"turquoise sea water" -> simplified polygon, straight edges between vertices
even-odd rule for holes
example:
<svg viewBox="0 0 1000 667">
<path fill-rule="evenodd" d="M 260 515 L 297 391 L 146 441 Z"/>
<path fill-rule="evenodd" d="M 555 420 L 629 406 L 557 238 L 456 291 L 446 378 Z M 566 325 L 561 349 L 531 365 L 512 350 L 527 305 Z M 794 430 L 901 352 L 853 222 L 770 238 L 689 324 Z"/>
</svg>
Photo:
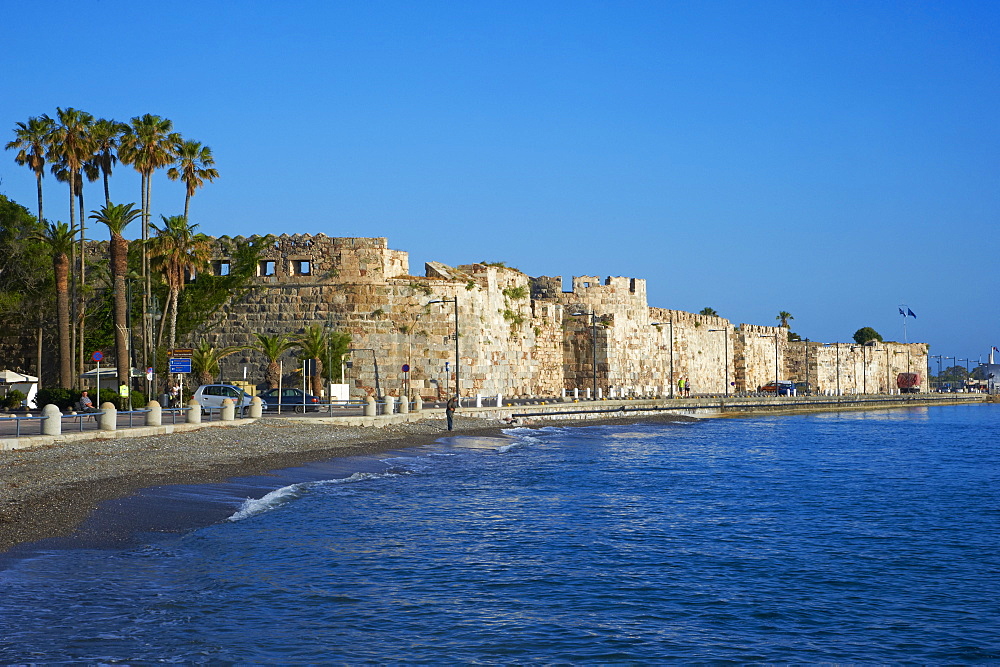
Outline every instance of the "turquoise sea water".
<svg viewBox="0 0 1000 667">
<path fill-rule="evenodd" d="M 515 429 L 504 438 L 458 438 L 374 457 L 338 460 L 224 484 L 153 489 L 103 507 L 75 540 L 48 542 L 17 550 L 0 563 L 0 662 L 384 662 L 457 663 L 856 662 L 972 663 L 1000 661 L 1000 405 L 609 426 Z"/>
</svg>

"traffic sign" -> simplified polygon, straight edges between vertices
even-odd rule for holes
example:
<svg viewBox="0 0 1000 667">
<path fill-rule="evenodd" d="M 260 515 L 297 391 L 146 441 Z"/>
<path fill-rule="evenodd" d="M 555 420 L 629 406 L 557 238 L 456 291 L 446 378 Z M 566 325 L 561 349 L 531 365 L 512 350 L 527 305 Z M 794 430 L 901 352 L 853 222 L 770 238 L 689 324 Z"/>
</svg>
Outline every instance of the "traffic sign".
<svg viewBox="0 0 1000 667">
<path fill-rule="evenodd" d="M 168 373 L 192 373 L 192 360 L 189 358 L 170 358 L 168 361 Z"/>
<path fill-rule="evenodd" d="M 170 351 L 170 357 L 191 357 L 193 354 L 193 348 L 176 348 Z"/>
<path fill-rule="evenodd" d="M 92 355 L 92 360 L 96 362 L 100 362 L 103 358 L 103 353 L 100 351 L 95 351 Z"/>
<path fill-rule="evenodd" d="M 406 373 L 410 371 L 410 367 L 408 364 L 404 364 L 402 367 L 402 372 Z"/>
</svg>

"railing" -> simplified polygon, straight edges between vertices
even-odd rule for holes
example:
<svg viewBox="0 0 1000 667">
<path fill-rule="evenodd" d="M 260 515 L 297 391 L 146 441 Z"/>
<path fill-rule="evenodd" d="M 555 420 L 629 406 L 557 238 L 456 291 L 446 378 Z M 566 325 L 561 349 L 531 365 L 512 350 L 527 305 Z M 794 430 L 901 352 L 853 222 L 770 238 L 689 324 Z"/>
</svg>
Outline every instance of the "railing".
<svg viewBox="0 0 1000 667">
<path fill-rule="evenodd" d="M 39 423 L 39 433 L 42 433 L 44 421 L 47 417 L 42 415 L 36 416 L 16 416 L 10 417 L 6 416 L 0 417 L 0 422 L 9 422 L 13 421 L 15 424 L 15 437 L 21 437 L 21 423 L 25 421 L 32 421 L 37 420 Z"/>
</svg>

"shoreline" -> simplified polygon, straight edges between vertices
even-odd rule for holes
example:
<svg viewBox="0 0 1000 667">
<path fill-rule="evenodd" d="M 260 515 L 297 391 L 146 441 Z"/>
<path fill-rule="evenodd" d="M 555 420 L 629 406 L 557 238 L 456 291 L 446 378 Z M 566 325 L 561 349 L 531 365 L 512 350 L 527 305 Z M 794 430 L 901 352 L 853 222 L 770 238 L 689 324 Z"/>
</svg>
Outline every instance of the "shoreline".
<svg viewBox="0 0 1000 667">
<path fill-rule="evenodd" d="M 455 416 L 455 431 L 446 431 L 444 415 L 431 415 L 419 421 L 394 423 L 379 427 L 304 422 L 265 417 L 252 422 L 147 436 L 81 439 L 32 448 L 0 451 L 0 556 L 20 544 L 71 535 L 101 502 L 125 497 L 149 487 L 179 484 L 206 484 L 238 477 L 262 475 L 272 471 L 330 459 L 372 454 L 429 444 L 451 435 L 502 436 L 504 430 L 512 427 L 496 419 L 467 414 Z M 575 415 L 576 419 L 546 419 L 521 423 L 521 427 L 560 426 L 564 427 L 663 421 L 701 421 L 679 413 L 606 413 Z M 757 406 L 758 411 L 734 412 L 720 411 L 705 418 L 728 418 L 830 411 L 830 407 L 811 410 L 773 404 Z M 844 407 L 840 409 L 880 409 L 879 405 Z M 903 407 L 886 405 L 887 410 Z"/>
<path fill-rule="evenodd" d="M 492 420 L 455 415 L 455 431 L 447 431 L 444 418 L 433 417 L 417 422 L 389 425 L 379 428 L 313 424 L 264 418 L 253 423 L 150 436 L 83 440 L 27 449 L 0 452 L 0 556 L 21 544 L 72 535 L 102 502 L 126 497 L 146 488 L 179 484 L 208 484 L 331 459 L 373 454 L 425 445 L 450 436 L 501 436 L 510 426 Z M 636 416 L 626 419 L 595 419 L 573 423 L 521 424 L 530 427 L 636 422 Z"/>
</svg>

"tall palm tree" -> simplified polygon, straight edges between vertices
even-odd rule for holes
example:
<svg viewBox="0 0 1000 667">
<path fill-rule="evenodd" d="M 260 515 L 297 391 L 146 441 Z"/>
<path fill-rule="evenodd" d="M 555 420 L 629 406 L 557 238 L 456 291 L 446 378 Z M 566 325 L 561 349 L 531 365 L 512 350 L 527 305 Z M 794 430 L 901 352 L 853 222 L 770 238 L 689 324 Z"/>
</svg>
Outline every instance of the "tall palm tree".
<svg viewBox="0 0 1000 667">
<path fill-rule="evenodd" d="M 20 122 L 16 123 L 15 132 L 15 139 L 5 145 L 6 150 L 19 150 L 14 161 L 21 166 L 27 166 L 36 174 L 38 206 L 38 222 L 44 221 L 43 208 L 42 184 L 49 142 L 49 136 L 55 125 L 54 121 L 48 116 L 30 117 L 27 123 Z"/>
<path fill-rule="evenodd" d="M 700 315 L 707 316 L 718 316 L 718 314 L 714 308 L 708 307 L 704 307 L 699 313 Z"/>
<path fill-rule="evenodd" d="M 103 176 L 103 181 L 106 205 L 111 206 L 109 190 L 109 178 L 115 164 L 118 160 L 117 151 L 121 137 L 125 130 L 126 126 L 116 121 L 102 118 L 94 122 L 91 130 L 91 134 L 94 144 L 94 152 L 88 164 L 93 173 Z"/>
<path fill-rule="evenodd" d="M 155 171 L 172 163 L 174 159 L 174 148 L 181 140 L 179 134 L 173 132 L 172 121 L 151 114 L 131 118 L 130 124 L 124 127 L 120 143 L 118 156 L 121 162 L 132 166 L 141 176 L 141 207 L 143 219 L 143 242 L 149 239 L 151 184 L 151 177 Z"/>
<path fill-rule="evenodd" d="M 92 211 L 91 218 L 106 225 L 111 235 L 110 250 L 110 265 L 113 284 L 114 306 L 113 318 L 114 322 L 116 361 L 119 385 L 129 384 L 130 372 L 130 363 L 128 349 L 126 278 L 128 271 L 128 241 L 122 236 L 127 225 L 141 215 L 141 211 L 134 208 L 134 203 L 116 205 L 108 203 L 99 211 Z"/>
<path fill-rule="evenodd" d="M 788 312 L 784 311 L 780 311 L 775 319 L 780 321 L 780 327 L 786 328 L 789 326 L 788 321 L 795 318 Z"/>
<path fill-rule="evenodd" d="M 144 285 L 142 301 L 143 312 L 148 311 L 151 288 L 148 248 L 151 207 L 151 180 L 155 170 L 169 165 L 173 160 L 173 148 L 180 140 L 180 135 L 173 132 L 172 121 L 151 114 L 131 118 L 130 124 L 124 127 L 119 146 L 118 157 L 121 162 L 132 166 L 141 176 L 142 239 L 143 243 L 142 273 Z M 146 366 L 152 345 L 152 334 L 143 327 L 143 365 Z"/>
<path fill-rule="evenodd" d="M 229 346 L 221 348 L 214 348 L 203 338 L 192 352 L 192 370 L 197 376 L 200 384 L 212 384 L 220 371 L 219 362 L 225 357 L 245 349 L 245 346 Z"/>
<path fill-rule="evenodd" d="M 311 382 L 313 395 L 320 395 L 322 391 L 322 375 L 323 365 L 322 361 L 326 353 L 327 347 L 327 340 L 322 326 L 317 323 L 306 328 L 304 332 L 296 337 L 295 343 L 301 350 L 300 358 L 304 361 L 308 359 L 312 360 L 314 369 Z"/>
<path fill-rule="evenodd" d="M 184 209 L 184 216 L 189 217 L 189 203 L 196 190 L 204 185 L 206 180 L 210 182 L 219 176 L 218 171 L 212 166 L 215 164 L 211 149 L 196 141 L 180 141 L 174 147 L 176 159 L 175 165 L 167 171 L 168 178 L 172 180 L 182 180 L 186 186 L 186 193 Z"/>
<path fill-rule="evenodd" d="M 276 389 L 280 382 L 280 367 L 277 361 L 283 353 L 295 346 L 295 343 L 283 334 L 270 335 L 255 333 L 257 344 L 253 347 L 262 353 L 268 360 L 268 365 L 265 376 L 265 380 L 268 384 L 269 389 Z"/>
<path fill-rule="evenodd" d="M 74 246 L 77 229 L 63 222 L 47 223 L 42 231 L 32 236 L 35 240 L 42 241 L 48 248 L 52 258 L 56 293 L 59 346 L 59 376 L 60 386 L 68 389 L 74 385 L 70 338 L 69 278 L 70 268 L 69 254 Z"/>
<path fill-rule="evenodd" d="M 157 235 L 148 242 L 153 268 L 162 273 L 168 289 L 168 299 L 164 312 L 164 319 L 157 340 L 157 345 L 162 343 L 164 330 L 169 322 L 168 346 L 173 349 L 176 341 L 177 306 L 179 294 L 184 289 L 187 273 L 193 274 L 208 267 L 210 258 L 211 245 L 209 237 L 195 231 L 199 225 L 189 223 L 184 216 L 162 216 L 163 227 L 151 226 Z"/>
</svg>

